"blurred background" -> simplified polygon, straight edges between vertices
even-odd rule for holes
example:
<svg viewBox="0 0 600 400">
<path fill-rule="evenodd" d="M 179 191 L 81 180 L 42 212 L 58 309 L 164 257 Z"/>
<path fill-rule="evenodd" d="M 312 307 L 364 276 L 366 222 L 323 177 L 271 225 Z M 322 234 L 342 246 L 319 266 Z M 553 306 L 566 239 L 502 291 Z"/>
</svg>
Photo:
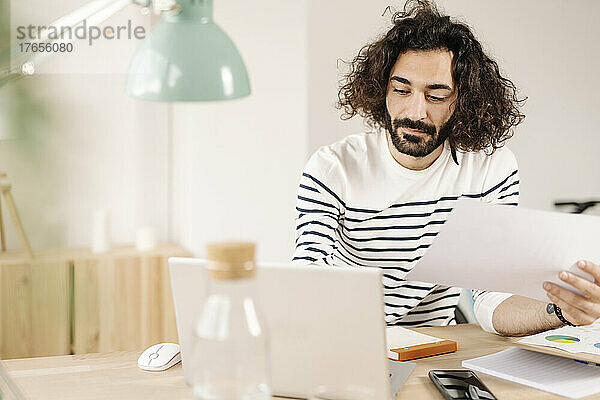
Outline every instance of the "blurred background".
<svg viewBox="0 0 600 400">
<path fill-rule="evenodd" d="M 161 266 L 169 255 L 203 256 L 204 245 L 210 241 L 234 238 L 258 242 L 258 261 L 288 261 L 293 251 L 296 189 L 303 166 L 315 149 L 366 129 L 359 117 L 343 122 L 334 106 L 342 60 L 351 60 L 361 47 L 388 29 L 391 15 L 386 6 L 402 8 L 404 2 L 343 0 L 257 0 L 215 0 L 214 18 L 233 40 L 245 61 L 253 93 L 247 98 L 226 102 L 198 103 L 150 103 L 126 97 L 124 87 L 130 60 L 140 42 L 136 40 L 96 41 L 93 46 L 75 40 L 72 54 L 48 58 L 38 66 L 36 74 L 0 88 L 0 171 L 5 172 L 30 246 L 62 269 L 53 276 L 57 285 L 36 287 L 34 282 L 49 282 L 47 278 L 22 277 L 22 268 L 1 282 L 5 297 L 23 296 L 27 309 L 10 308 L 16 320 L 5 321 L 1 331 L 32 332 L 39 322 L 18 315 L 31 313 L 46 299 L 41 294 L 58 288 L 55 317 L 62 321 L 55 334 L 62 335 L 51 352 L 29 345 L 13 353 L 7 339 L 2 339 L 4 356 L 17 356 L 105 350 L 115 348 L 138 348 L 152 340 L 176 335 L 163 319 L 153 321 L 150 309 L 137 316 L 158 327 L 152 337 L 137 333 L 138 342 L 115 344 L 115 326 L 120 325 L 113 310 L 97 311 L 99 300 L 134 286 L 147 299 L 160 292 L 156 300 L 169 309 L 168 284 L 153 286 L 147 282 L 166 276 Z M 592 0 L 564 0 L 498 1 L 439 0 L 438 5 L 450 15 L 468 23 L 507 76 L 528 99 L 524 109 L 526 119 L 508 145 L 517 156 L 521 177 L 521 206 L 552 211 L 556 200 L 586 200 L 600 197 L 598 158 L 600 114 L 596 114 L 600 84 L 597 76 L 600 2 Z M 85 4 L 85 0 L 1 0 L 0 49 L 8 45 L 17 25 L 44 25 Z M 103 23 L 121 26 L 130 21 L 149 30 L 159 18 L 132 5 Z M 111 251 L 103 255 L 85 252 L 92 244 L 97 213 L 108 232 Z M 6 246 L 16 258 L 23 245 L 5 209 Z M 152 254 L 132 249 L 142 227 L 149 228 L 157 243 Z M 135 296 L 123 301 L 136 311 L 144 301 Z M 124 276 L 119 277 L 118 263 L 134 266 Z M 140 278 L 150 265 L 156 266 L 155 275 Z M 15 293 L 14 281 L 26 288 Z M 71 301 L 80 294 L 83 304 Z"/>
</svg>

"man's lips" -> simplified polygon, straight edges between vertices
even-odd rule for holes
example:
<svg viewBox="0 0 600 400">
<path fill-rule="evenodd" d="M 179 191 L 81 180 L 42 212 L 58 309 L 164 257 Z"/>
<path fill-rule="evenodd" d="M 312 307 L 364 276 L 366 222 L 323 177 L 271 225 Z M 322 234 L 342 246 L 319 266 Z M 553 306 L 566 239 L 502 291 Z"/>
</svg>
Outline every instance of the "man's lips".
<svg viewBox="0 0 600 400">
<path fill-rule="evenodd" d="M 430 135 L 427 133 L 422 131 L 404 127 L 401 127 L 401 128 L 405 134 L 406 133 L 413 135 Z"/>
</svg>

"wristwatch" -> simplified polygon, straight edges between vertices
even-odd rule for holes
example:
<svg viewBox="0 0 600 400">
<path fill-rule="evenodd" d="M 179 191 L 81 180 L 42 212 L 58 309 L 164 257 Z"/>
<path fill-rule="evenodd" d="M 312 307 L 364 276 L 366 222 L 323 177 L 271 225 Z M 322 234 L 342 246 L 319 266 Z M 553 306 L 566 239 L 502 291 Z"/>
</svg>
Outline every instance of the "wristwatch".
<svg viewBox="0 0 600 400">
<path fill-rule="evenodd" d="M 577 326 L 570 322 L 563 316 L 562 311 L 559 306 L 553 303 L 549 303 L 546 307 L 546 310 L 548 314 L 556 314 L 557 318 L 564 324 L 570 326 Z"/>
</svg>

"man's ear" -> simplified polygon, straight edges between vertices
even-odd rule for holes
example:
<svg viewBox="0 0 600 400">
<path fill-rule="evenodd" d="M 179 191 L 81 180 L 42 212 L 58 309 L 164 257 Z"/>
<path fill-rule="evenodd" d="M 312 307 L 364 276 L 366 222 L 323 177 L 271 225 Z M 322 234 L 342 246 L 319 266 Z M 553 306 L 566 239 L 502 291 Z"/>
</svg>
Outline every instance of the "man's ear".
<svg viewBox="0 0 600 400">
<path fill-rule="evenodd" d="M 458 99 L 458 95 L 456 95 L 452 102 L 450 102 L 448 106 L 450 112 L 450 110 L 452 110 L 452 114 L 451 118 L 453 116 L 456 109 L 456 107 Z M 457 90 L 456 88 L 455 90 Z"/>
</svg>

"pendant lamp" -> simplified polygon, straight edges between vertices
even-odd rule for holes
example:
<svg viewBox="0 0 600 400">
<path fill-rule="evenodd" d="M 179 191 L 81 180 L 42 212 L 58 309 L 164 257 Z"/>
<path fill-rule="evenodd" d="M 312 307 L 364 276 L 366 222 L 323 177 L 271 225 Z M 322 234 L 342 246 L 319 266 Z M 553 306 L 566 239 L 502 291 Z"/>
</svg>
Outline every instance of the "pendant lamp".
<svg viewBox="0 0 600 400">
<path fill-rule="evenodd" d="M 163 14 L 162 19 L 143 41 L 132 59 L 126 83 L 126 92 L 129 96 L 144 100 L 167 102 L 186 102 L 230 100 L 247 96 L 251 93 L 248 75 L 243 61 L 235 45 L 227 35 L 213 20 L 213 0 L 177 0 L 177 5 L 174 11 Z"/>
</svg>

